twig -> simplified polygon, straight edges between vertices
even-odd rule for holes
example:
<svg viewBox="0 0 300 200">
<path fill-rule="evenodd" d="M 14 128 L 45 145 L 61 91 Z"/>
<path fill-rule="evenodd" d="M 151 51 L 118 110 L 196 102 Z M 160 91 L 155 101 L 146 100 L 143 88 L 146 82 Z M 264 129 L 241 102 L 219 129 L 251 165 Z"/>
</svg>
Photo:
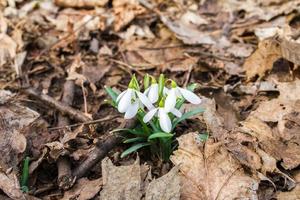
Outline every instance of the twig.
<svg viewBox="0 0 300 200">
<path fill-rule="evenodd" d="M 109 151 L 113 149 L 116 145 L 120 143 L 122 139 L 120 136 L 116 136 L 114 135 L 106 139 L 105 140 L 103 143 L 97 145 L 92 152 L 88 155 L 87 159 L 82 162 L 78 167 L 74 169 L 73 174 L 73 176 L 77 178 L 78 179 L 84 176 L 92 167 L 106 156 Z"/>
<path fill-rule="evenodd" d="M 189 81 L 191 74 L 191 73 L 193 70 L 194 65 L 191 64 L 189 67 L 186 78 L 185 82 L 184 83 L 185 88 L 186 87 Z"/>
<path fill-rule="evenodd" d="M 87 159 L 82 162 L 77 168 L 75 168 L 73 172 L 73 176 L 77 178 L 77 179 L 83 177 L 93 166 L 104 158 L 107 154 L 110 151 L 118 144 L 122 141 L 122 137 L 119 135 L 109 135 L 109 136 L 97 144 L 94 150 L 88 155 Z M 125 122 L 125 127 L 130 128 L 134 126 L 135 122 L 135 120 L 130 120 Z"/>
<path fill-rule="evenodd" d="M 66 190 L 70 188 L 74 184 L 75 180 L 75 179 L 72 175 L 70 160 L 67 157 L 63 156 L 58 159 L 57 163 L 58 173 L 58 177 L 57 182 L 60 189 Z M 67 80 L 64 85 L 64 89 L 63 93 L 62 102 L 67 104 L 71 106 L 73 101 L 74 97 L 75 84 L 73 80 Z M 58 119 L 58 126 L 64 126 L 69 124 L 69 119 L 61 114 L 59 114 Z"/>
<path fill-rule="evenodd" d="M 22 91 L 24 92 L 24 93 L 33 97 L 37 99 L 51 107 L 54 108 L 62 113 L 67 115 L 71 118 L 76 120 L 80 122 L 84 122 L 92 120 L 81 112 L 71 107 L 64 103 L 60 102 L 49 96 L 45 94 L 41 94 L 32 88 L 28 88 Z"/>
</svg>

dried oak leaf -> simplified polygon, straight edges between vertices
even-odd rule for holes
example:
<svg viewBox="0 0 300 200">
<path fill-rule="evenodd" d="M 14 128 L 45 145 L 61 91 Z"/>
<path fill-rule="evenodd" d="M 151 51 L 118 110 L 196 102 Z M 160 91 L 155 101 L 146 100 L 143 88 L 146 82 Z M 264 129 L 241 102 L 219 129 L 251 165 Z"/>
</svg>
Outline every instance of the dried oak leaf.
<svg viewBox="0 0 300 200">
<path fill-rule="evenodd" d="M 247 58 L 243 66 L 244 70 L 246 71 L 246 75 L 248 79 L 250 79 L 258 75 L 260 78 L 264 76 L 267 71 L 272 69 L 273 65 L 273 63 L 277 60 L 282 57 L 281 54 L 281 49 L 279 44 L 277 43 L 272 39 L 268 39 L 260 42 L 257 49 L 251 56 Z"/>
<path fill-rule="evenodd" d="M 60 200 L 68 200 L 72 199 L 81 200 L 88 200 L 93 198 L 99 192 L 102 187 L 102 178 L 97 179 L 93 180 L 90 180 L 86 178 L 82 178 L 76 181 L 78 182 L 69 190 L 65 192 L 63 198 Z"/>
<path fill-rule="evenodd" d="M 56 0 L 54 1 L 57 6 L 66 7 L 84 8 L 96 7 L 100 7 L 106 5 L 106 3 L 109 1 L 107 0 Z"/>
<path fill-rule="evenodd" d="M 180 177 L 178 173 L 178 167 L 173 167 L 172 170 L 165 175 L 157 179 L 152 181 L 147 188 L 145 200 L 154 200 L 152 199 L 159 200 L 179 200 L 180 198 Z"/>
<path fill-rule="evenodd" d="M 221 143 L 214 143 L 210 141 L 206 142 L 205 146 L 201 147 L 197 141 L 197 133 L 189 133 L 178 138 L 179 146 L 178 150 L 174 152 L 174 156 L 171 156 L 171 161 L 177 166 L 178 164 L 181 174 L 181 182 L 182 186 L 181 191 L 181 199 L 197 200 L 216 199 L 253 199 L 257 199 L 258 181 L 251 177 L 245 174 L 240 164 L 231 157 L 227 150 L 223 147 Z"/>
<path fill-rule="evenodd" d="M 113 165 L 109 158 L 105 158 L 102 162 L 103 189 L 100 194 L 100 200 L 112 200 L 110 199 L 118 200 L 138 200 L 142 197 L 141 188 L 141 178 L 140 171 L 139 159 L 136 160 L 134 164 L 127 166 L 121 166 L 117 167 Z"/>
</svg>

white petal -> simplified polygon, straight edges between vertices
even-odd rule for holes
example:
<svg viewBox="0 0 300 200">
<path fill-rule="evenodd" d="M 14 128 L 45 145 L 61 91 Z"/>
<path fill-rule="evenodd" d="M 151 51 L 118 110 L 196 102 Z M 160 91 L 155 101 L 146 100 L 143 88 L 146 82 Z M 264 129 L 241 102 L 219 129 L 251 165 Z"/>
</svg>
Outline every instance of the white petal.
<svg viewBox="0 0 300 200">
<path fill-rule="evenodd" d="M 161 128 L 164 132 L 169 133 L 171 130 L 172 126 L 171 121 L 169 117 L 166 112 L 163 109 L 159 109 L 159 123 Z"/>
<path fill-rule="evenodd" d="M 158 84 L 154 84 L 150 86 L 150 88 L 149 92 L 148 97 L 151 102 L 151 103 L 155 103 L 158 99 L 159 95 L 158 97 Z"/>
<path fill-rule="evenodd" d="M 181 88 L 178 87 L 179 90 L 183 97 L 188 101 L 193 104 L 199 104 L 201 103 L 201 99 L 195 94 L 192 92 L 188 90 Z"/>
<path fill-rule="evenodd" d="M 147 97 L 150 89 L 150 88 L 149 86 L 144 92 L 144 93 Z"/>
<path fill-rule="evenodd" d="M 176 96 L 175 92 L 176 92 L 174 88 L 172 89 L 171 89 L 165 101 L 165 105 L 164 108 L 166 112 L 169 112 L 175 107 L 176 103 Z"/>
<path fill-rule="evenodd" d="M 165 95 L 169 94 L 169 90 L 170 91 L 168 88 L 164 87 L 163 91 L 163 95 Z"/>
<path fill-rule="evenodd" d="M 144 117 L 143 119 L 144 123 L 146 123 L 150 121 L 156 113 L 158 109 L 156 108 L 151 110 L 144 116 Z"/>
<path fill-rule="evenodd" d="M 120 99 L 119 103 L 118 104 L 118 111 L 122 113 L 124 113 L 127 109 L 131 103 L 132 93 L 133 93 L 132 89 L 128 89 L 128 91 L 127 89 L 124 95 L 123 93 L 123 95 Z"/>
<path fill-rule="evenodd" d="M 171 110 L 171 113 L 175 115 L 175 116 L 179 118 L 183 115 L 182 114 L 178 109 L 174 108 Z"/>
<path fill-rule="evenodd" d="M 140 101 L 150 110 L 154 108 L 154 107 L 150 101 L 146 96 L 146 95 L 138 91 L 136 91 L 136 95 L 137 94 Z"/>
<path fill-rule="evenodd" d="M 117 100 L 116 98 L 116 102 L 120 102 L 119 101 L 125 93 L 127 90 L 124 91 L 118 95 Z"/>
<path fill-rule="evenodd" d="M 140 103 L 136 102 L 134 103 L 129 105 L 128 109 L 126 111 L 124 118 L 126 119 L 130 119 L 134 117 L 137 113 L 138 112 L 139 104 Z"/>
</svg>

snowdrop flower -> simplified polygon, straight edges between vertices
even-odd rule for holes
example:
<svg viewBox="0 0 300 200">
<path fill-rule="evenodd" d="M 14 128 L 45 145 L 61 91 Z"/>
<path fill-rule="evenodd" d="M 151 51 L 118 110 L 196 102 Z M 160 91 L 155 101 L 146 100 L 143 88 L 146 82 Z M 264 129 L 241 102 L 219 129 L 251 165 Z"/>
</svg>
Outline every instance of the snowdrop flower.
<svg viewBox="0 0 300 200">
<path fill-rule="evenodd" d="M 148 98 L 142 93 L 134 89 L 130 88 L 128 88 L 128 89 L 124 91 L 118 96 L 116 100 L 118 104 L 118 111 L 121 113 L 125 113 L 124 119 L 130 119 L 134 117 L 137 113 L 139 108 L 143 106 L 141 105 L 144 105 L 150 110 L 154 108 L 154 107 Z"/>
<path fill-rule="evenodd" d="M 163 131 L 168 133 L 171 132 L 172 126 L 171 120 L 168 115 L 169 111 L 177 117 L 181 117 L 182 115 L 180 111 L 175 108 L 173 108 L 170 110 L 166 109 L 166 107 L 160 107 L 158 108 L 154 108 L 152 109 L 144 116 L 143 121 L 146 123 L 150 121 L 155 115 L 157 115 L 159 119 L 159 123 L 161 128 Z"/>
<path fill-rule="evenodd" d="M 149 88 L 146 89 L 144 93 L 149 99 L 151 103 L 156 103 L 159 97 L 159 90 L 158 92 L 159 87 L 157 83 L 152 84 Z"/>
<path fill-rule="evenodd" d="M 166 99 L 165 104 L 167 109 L 170 110 L 175 107 L 176 103 L 177 97 L 182 97 L 188 101 L 189 102 L 193 104 L 200 104 L 201 102 L 201 100 L 197 95 L 190 91 L 186 89 L 176 86 L 172 88 L 171 88 Z"/>
</svg>

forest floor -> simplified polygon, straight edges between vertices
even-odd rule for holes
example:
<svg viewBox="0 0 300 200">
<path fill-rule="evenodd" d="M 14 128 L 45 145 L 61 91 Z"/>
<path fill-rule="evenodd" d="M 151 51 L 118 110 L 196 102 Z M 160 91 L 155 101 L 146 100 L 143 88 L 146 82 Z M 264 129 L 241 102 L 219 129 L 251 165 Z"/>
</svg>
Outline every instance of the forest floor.
<svg viewBox="0 0 300 200">
<path fill-rule="evenodd" d="M 0 199 L 44 199 L 49 200 L 128 199 L 152 199 L 156 200 L 177 199 L 207 200 L 262 199 L 297 200 L 300 196 L 300 68 L 300 0 L 151 0 L 41 0 L 36 1 L 14 0 L 0 0 Z M 104 86 L 108 86 L 120 91 L 125 90 L 133 73 L 140 82 L 147 73 L 157 77 L 162 73 L 182 86 L 192 83 L 198 83 L 195 93 L 201 97 L 204 112 L 179 124 L 174 133 L 179 145 L 167 163 L 146 151 L 142 150 L 121 159 L 120 154 L 128 147 L 111 131 L 124 127 L 133 122 L 127 120 L 105 100 L 109 99 Z"/>
</svg>

